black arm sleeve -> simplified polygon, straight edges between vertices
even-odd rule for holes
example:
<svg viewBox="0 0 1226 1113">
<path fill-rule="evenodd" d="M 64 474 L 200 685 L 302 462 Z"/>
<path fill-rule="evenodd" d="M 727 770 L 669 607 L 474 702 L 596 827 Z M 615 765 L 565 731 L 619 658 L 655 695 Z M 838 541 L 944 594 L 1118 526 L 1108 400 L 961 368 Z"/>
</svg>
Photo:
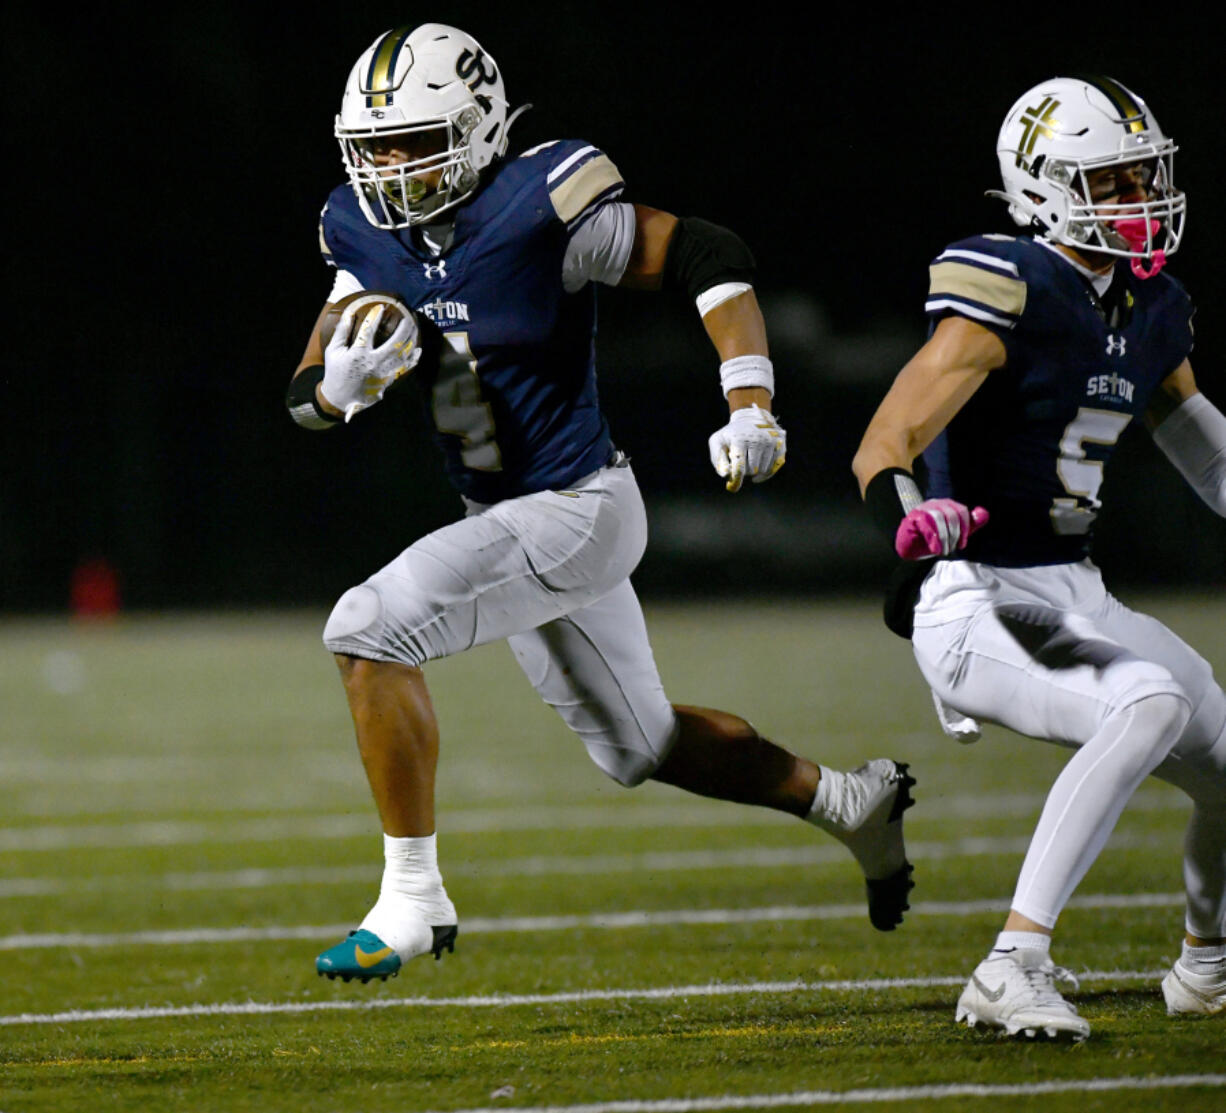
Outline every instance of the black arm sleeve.
<svg viewBox="0 0 1226 1113">
<path fill-rule="evenodd" d="M 756 271 L 755 261 L 747 245 L 733 232 L 721 226 L 698 218 L 688 217 L 679 219 L 666 255 L 663 278 L 664 288 L 684 290 L 692 300 L 705 291 L 723 282 L 743 282 L 752 284 Z"/>
</svg>

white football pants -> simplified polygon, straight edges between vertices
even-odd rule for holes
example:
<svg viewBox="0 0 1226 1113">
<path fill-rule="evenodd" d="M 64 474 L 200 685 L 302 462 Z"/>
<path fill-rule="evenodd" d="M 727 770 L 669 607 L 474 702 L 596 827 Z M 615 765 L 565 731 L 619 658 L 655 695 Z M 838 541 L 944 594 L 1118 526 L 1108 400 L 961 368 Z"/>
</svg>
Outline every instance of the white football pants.
<svg viewBox="0 0 1226 1113">
<path fill-rule="evenodd" d="M 600 469 L 568 490 L 541 492 L 489 505 L 468 503 L 468 516 L 422 538 L 362 584 L 341 596 L 324 629 L 324 643 L 332 652 L 414 666 L 505 637 L 535 690 L 583 741 L 593 762 L 625 786 L 640 783 L 658 767 L 675 737 L 676 717 L 659 680 L 640 606 L 628 578 L 645 550 L 647 528 L 644 506 L 631 468 L 624 463 Z"/>
<path fill-rule="evenodd" d="M 939 561 L 925 580 L 916 610 L 913 649 L 922 674 L 942 701 L 964 715 L 999 723 L 1021 734 L 1078 748 L 1051 788 L 1020 873 L 1012 908 L 1049 929 L 1106 842 L 1129 797 L 1150 772 L 1186 791 L 1194 804 L 1183 847 L 1187 930 L 1202 939 L 1226 936 L 1226 699 L 1207 662 L 1156 619 L 1125 608 L 1107 592 L 1093 563 L 1009 569 L 962 561 Z"/>
</svg>

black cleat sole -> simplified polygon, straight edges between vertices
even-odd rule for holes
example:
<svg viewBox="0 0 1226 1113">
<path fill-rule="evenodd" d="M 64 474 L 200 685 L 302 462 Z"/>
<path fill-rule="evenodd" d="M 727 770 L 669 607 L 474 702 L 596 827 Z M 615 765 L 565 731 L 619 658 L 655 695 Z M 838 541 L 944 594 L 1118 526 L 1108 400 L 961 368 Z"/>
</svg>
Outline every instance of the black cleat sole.
<svg viewBox="0 0 1226 1113">
<path fill-rule="evenodd" d="M 909 861 L 904 860 L 904 864 L 893 874 L 886 878 L 866 881 L 870 923 L 878 930 L 885 932 L 895 930 L 903 921 L 903 913 L 909 910 L 908 894 L 915 885 L 912 875 L 914 868 Z M 917 782 L 910 774 L 908 763 L 895 762 L 895 768 L 900 775 L 899 788 L 887 822 L 900 821 L 904 812 L 916 803 L 910 792 Z"/>
<path fill-rule="evenodd" d="M 903 866 L 888 878 L 866 881 L 870 923 L 879 931 L 893 931 L 903 920 L 903 913 L 909 910 L 908 894 L 915 884 L 911 877 L 914 867 L 907 861 Z"/>
<path fill-rule="evenodd" d="M 436 960 L 441 960 L 444 949 L 450 953 L 454 953 L 456 939 L 458 932 L 458 925 L 432 926 L 433 936 L 433 941 L 431 950 Z"/>
<path fill-rule="evenodd" d="M 895 768 L 901 775 L 899 790 L 888 818 L 888 822 L 894 822 L 901 818 L 903 812 L 913 806 L 915 802 L 910 791 L 917 783 L 916 779 L 909 774 L 909 764 L 895 762 Z"/>
</svg>

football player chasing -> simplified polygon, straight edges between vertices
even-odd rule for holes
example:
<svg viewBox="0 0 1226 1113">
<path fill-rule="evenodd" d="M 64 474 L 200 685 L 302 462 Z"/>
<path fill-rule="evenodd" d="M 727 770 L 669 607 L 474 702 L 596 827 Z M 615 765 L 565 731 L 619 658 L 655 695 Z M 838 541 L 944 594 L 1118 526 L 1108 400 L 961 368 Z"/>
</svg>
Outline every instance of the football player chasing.
<svg viewBox="0 0 1226 1113">
<path fill-rule="evenodd" d="M 901 829 L 913 782 L 904 765 L 878 758 L 847 774 L 823 768 L 766 740 L 745 720 L 725 712 L 670 704 L 663 692 L 630 576 L 645 548 L 647 519 L 627 456 L 615 448 L 597 399 L 594 359 L 595 283 L 643 289 L 677 288 L 693 299 L 718 355 L 730 421 L 710 438 L 711 460 L 730 491 L 771 477 L 785 461 L 785 434 L 771 413 L 774 384 L 764 324 L 752 288 L 753 258 L 736 235 L 716 225 L 622 202 L 623 181 L 607 155 L 582 141 L 559 140 L 507 157 L 509 117 L 502 76 L 493 59 L 467 34 L 439 23 L 386 32 L 361 56 L 349 78 L 335 129 L 350 181 L 329 196 L 319 229 L 325 258 L 336 270 L 333 288 L 290 387 L 286 401 L 295 420 L 308 429 L 332 429 L 380 401 L 391 384 L 412 369 L 431 412 L 448 473 L 467 509 L 463 519 L 427 535 L 338 601 L 324 629 L 324 643 L 336 655 L 356 730 L 358 746 L 384 831 L 385 866 L 379 897 L 353 934 L 317 957 L 317 970 L 330 977 L 385 978 L 414 956 L 452 949 L 458 920 L 438 867 L 434 791 L 440 737 L 422 669 L 425 662 L 505 638 L 532 686 L 578 736 L 603 772 L 627 787 L 651 778 L 698 794 L 790 812 L 846 843 L 866 875 L 870 922 L 887 932 L 901 922 L 912 884 Z M 411 310 L 384 341 L 378 338 L 379 308 L 357 325 L 347 309 L 325 346 L 319 332 L 329 306 L 358 290 L 390 290 Z"/>
<path fill-rule="evenodd" d="M 1050 940 L 1060 912 L 1102 848 L 1130 796 L 1149 773 L 1181 787 L 1194 804 L 1185 840 L 1186 932 L 1180 956 L 1161 984 L 1170 1014 L 1214 1014 L 1226 1010 L 1226 698 L 1204 659 L 1160 623 L 1121 605 L 1107 591 L 1088 553 L 1103 470 L 1124 427 L 1141 418 L 1164 453 L 1213 511 L 1226 516 L 1226 417 L 1198 390 L 1190 364 L 1192 307 L 1181 285 L 1161 268 L 1180 243 L 1186 202 L 1172 181 L 1172 144 L 1141 100 L 1113 79 L 1054 78 L 1025 93 L 1007 114 L 997 145 L 1008 211 L 1032 236 L 981 235 L 949 246 L 930 267 L 929 340 L 902 369 L 867 428 L 853 465 L 870 511 L 904 558 L 887 603 L 888 625 L 910 640 L 946 732 L 973 741 L 981 718 L 1075 750 L 1049 792 L 1023 864 L 1003 930 L 961 994 L 955 1018 L 1016 1033 L 1085 1038 L 1091 1028 L 1056 987 L 1072 977 L 1050 960 Z M 921 452 L 927 475 L 924 494 L 910 472 Z"/>
</svg>

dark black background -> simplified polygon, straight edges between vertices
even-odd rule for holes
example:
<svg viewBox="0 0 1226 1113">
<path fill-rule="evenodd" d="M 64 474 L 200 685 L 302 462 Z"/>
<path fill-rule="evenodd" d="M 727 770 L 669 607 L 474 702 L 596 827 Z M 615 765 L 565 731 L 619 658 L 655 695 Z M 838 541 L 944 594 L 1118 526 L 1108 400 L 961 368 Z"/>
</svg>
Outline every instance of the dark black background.
<svg viewBox="0 0 1226 1113">
<path fill-rule="evenodd" d="M 86 556 L 102 555 L 119 569 L 127 602 L 136 607 L 323 604 L 427 529 L 452 519 L 458 508 L 410 399 L 384 404 L 341 432 L 306 434 L 284 412 L 283 391 L 331 280 L 317 253 L 317 212 L 342 172 L 331 125 L 350 66 L 378 33 L 405 22 L 448 21 L 473 33 L 501 65 L 511 102 L 535 104 L 515 130 L 519 141 L 574 136 L 604 147 L 628 181 L 627 199 L 728 224 L 754 248 L 779 379 L 778 410 L 790 433 L 789 464 L 771 484 L 729 499 L 706 461 L 706 436 L 724 420 L 714 361 L 691 308 L 666 296 L 601 292 L 601 390 L 617 441 L 631 452 L 650 506 L 666 508 L 638 579 L 643 590 L 834 592 L 874 586 L 886 559 L 859 513 L 849 462 L 864 425 L 907 351 L 922 342 L 927 263 L 947 242 L 975 232 L 1011 230 L 1002 205 L 982 195 L 998 184 L 993 141 L 1005 110 L 1026 88 L 1059 71 L 1106 71 L 1140 93 L 1179 146 L 1176 179 L 1191 197 L 1185 244 L 1171 266 L 1200 305 L 1195 363 L 1202 389 L 1226 410 L 1223 346 L 1221 67 L 1205 27 L 1015 9 L 1013 21 L 863 17 L 755 3 L 733 19 L 701 7 L 466 4 L 430 8 L 323 5 L 196 7 L 124 20 L 113 8 L 67 17 L 55 7 L 25 11 L 3 36 L 7 149 L 4 481 L 0 493 L 0 606 L 11 613 L 65 608 L 71 571 Z M 1111 579 L 1157 585 L 1221 586 L 1226 568 L 1226 526 L 1195 500 L 1142 434 L 1127 434 L 1109 481 L 1097 552 Z M 771 527 L 769 553 L 753 543 L 764 521 Z"/>
</svg>

